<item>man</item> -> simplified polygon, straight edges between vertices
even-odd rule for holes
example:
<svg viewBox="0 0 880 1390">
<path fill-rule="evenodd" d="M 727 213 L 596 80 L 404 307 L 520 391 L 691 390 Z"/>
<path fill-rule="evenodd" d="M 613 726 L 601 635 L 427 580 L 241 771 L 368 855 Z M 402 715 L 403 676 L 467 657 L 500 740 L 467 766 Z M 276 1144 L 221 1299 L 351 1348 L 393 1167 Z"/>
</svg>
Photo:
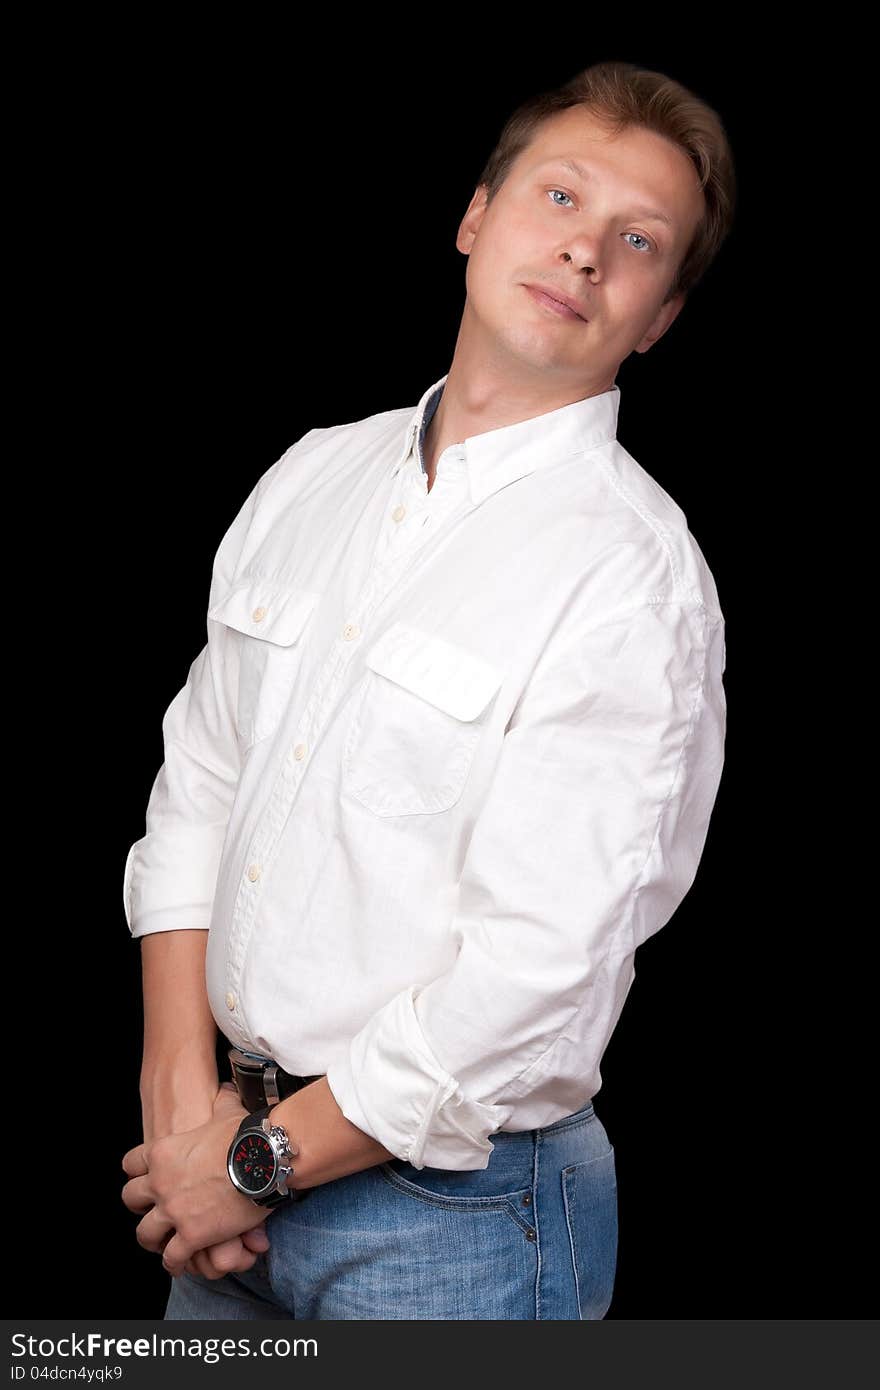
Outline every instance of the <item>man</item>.
<svg viewBox="0 0 880 1390">
<path fill-rule="evenodd" d="M 732 161 L 718 117 L 676 82 L 626 64 L 604 63 L 511 116 L 460 225 L 455 245 L 467 258 L 465 305 L 450 370 L 410 408 L 308 433 L 261 477 L 217 549 L 208 608 L 208 641 L 164 719 L 165 759 L 149 800 L 146 835 L 129 849 L 123 894 L 130 932 L 142 941 L 146 1033 L 141 1083 L 145 1141 L 125 1153 L 123 1202 L 142 1216 L 136 1236 L 175 1276 L 165 1317 L 601 1319 L 611 1303 L 618 1219 L 613 1149 L 593 1106 L 601 1058 L 632 984 L 635 947 L 669 919 L 695 877 L 721 773 L 725 725 L 724 624 L 713 579 L 680 509 L 616 440 L 619 364 L 665 334 L 726 233 L 733 201 Z M 216 1026 L 230 1042 L 233 1081 L 217 1084 Z"/>
</svg>

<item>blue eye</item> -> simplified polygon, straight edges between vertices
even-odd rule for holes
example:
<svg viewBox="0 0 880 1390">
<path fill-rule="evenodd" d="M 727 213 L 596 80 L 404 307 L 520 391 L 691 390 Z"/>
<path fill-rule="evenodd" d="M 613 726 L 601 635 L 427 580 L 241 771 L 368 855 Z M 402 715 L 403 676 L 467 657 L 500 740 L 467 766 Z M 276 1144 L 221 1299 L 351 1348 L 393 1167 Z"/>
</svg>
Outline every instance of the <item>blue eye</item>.
<svg viewBox="0 0 880 1390">
<path fill-rule="evenodd" d="M 651 243 L 646 240 L 641 234 L 635 233 L 628 233 L 625 235 L 638 237 L 645 245 L 649 251 L 651 248 Z"/>
<path fill-rule="evenodd" d="M 625 235 L 636 237 L 643 243 L 646 250 L 650 253 L 653 249 L 652 243 L 646 238 L 638 233 L 628 233 Z M 548 191 L 551 197 L 558 192 L 572 204 L 571 196 L 561 189 L 553 188 Z M 554 206 L 565 206 L 564 204 L 555 202 L 554 198 Z M 637 247 L 636 250 L 642 250 L 642 247 Z"/>
</svg>

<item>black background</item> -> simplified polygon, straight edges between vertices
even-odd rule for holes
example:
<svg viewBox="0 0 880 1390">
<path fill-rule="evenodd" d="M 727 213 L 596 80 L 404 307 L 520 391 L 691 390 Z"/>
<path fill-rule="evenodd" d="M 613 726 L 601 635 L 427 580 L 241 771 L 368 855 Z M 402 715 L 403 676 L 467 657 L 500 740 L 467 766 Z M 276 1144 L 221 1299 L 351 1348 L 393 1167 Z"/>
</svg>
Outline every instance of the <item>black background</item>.
<svg viewBox="0 0 880 1390">
<path fill-rule="evenodd" d="M 726 621 L 728 725 L 725 769 L 697 881 L 670 923 L 638 950 L 636 981 L 604 1060 L 596 1108 L 616 1149 L 620 1207 L 619 1267 L 610 1318 L 863 1317 L 868 1308 L 840 1239 L 851 1239 L 846 1115 L 832 1055 L 848 994 L 834 979 L 837 953 L 817 878 L 823 831 L 798 824 L 813 785 L 795 780 L 807 739 L 787 682 L 799 680 L 797 705 L 810 699 L 803 647 L 791 628 L 804 537 L 792 513 L 795 412 L 781 404 L 792 370 L 777 315 L 783 294 L 774 257 L 790 231 L 781 215 L 778 172 L 787 98 L 774 55 L 723 45 L 709 53 L 680 39 L 641 43 L 626 29 L 594 39 L 542 19 L 541 35 L 480 35 L 438 12 L 427 32 L 328 33 L 307 43 L 297 33 L 82 33 L 67 64 L 61 33 L 21 116 L 33 141 L 24 214 L 32 240 L 19 285 L 33 302 L 23 346 L 44 369 L 22 520 L 36 546 L 35 579 L 48 573 L 54 618 L 21 661 L 50 697 L 44 767 L 29 781 L 35 817 L 8 846 L 10 875 L 36 874 L 36 895 L 15 933 L 31 959 L 7 978 L 16 1126 L 8 1130 L 26 1171 L 8 1186 L 16 1266 L 13 1316 L 161 1317 L 169 1283 L 157 1256 L 137 1246 L 134 1217 L 121 1202 L 122 1154 L 139 1141 L 140 957 L 122 916 L 122 870 L 162 757 L 161 718 L 202 644 L 212 554 L 255 480 L 305 431 L 412 404 L 449 367 L 463 302 L 465 262 L 453 240 L 485 158 L 513 106 L 603 57 L 624 58 L 674 75 L 719 110 L 733 145 L 740 187 L 736 225 L 718 260 L 663 340 L 621 364 L 619 440 L 680 505 L 715 577 Z M 35 1140 L 24 1120 L 43 1126 L 43 1170 L 35 1168 Z"/>
</svg>

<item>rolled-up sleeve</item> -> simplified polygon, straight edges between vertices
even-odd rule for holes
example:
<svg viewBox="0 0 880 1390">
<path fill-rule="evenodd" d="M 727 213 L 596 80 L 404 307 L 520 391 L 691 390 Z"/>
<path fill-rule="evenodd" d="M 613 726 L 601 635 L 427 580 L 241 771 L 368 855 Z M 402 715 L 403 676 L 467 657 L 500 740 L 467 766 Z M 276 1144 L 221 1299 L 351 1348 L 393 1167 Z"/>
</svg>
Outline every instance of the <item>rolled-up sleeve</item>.
<svg viewBox="0 0 880 1390">
<path fill-rule="evenodd" d="M 209 928 L 221 854 L 240 771 L 236 724 L 238 653 L 225 625 L 207 618 L 207 642 L 190 667 L 186 681 L 167 708 L 162 721 L 164 760 L 153 783 L 146 810 L 145 834 L 129 847 L 123 872 L 124 917 L 133 938 L 168 930 Z M 223 537 L 214 557 L 208 604 L 209 610 L 229 585 L 258 503 L 280 465 L 281 459 L 259 478 Z"/>
<path fill-rule="evenodd" d="M 368 1020 L 328 1070 L 327 1081 L 346 1118 L 412 1165 L 465 1170 L 487 1168 L 492 1149 L 488 1135 L 503 1126 L 530 1128 L 554 1122 L 584 1105 L 599 1086 L 599 1064 L 633 979 L 635 948 L 667 922 L 694 882 L 722 772 L 726 720 L 724 620 L 697 597 L 669 599 L 653 595 L 607 615 L 566 647 L 527 687 L 507 728 L 488 797 L 481 808 L 468 846 L 453 929 L 460 948 L 452 967 L 436 979 L 403 989 Z"/>
</svg>

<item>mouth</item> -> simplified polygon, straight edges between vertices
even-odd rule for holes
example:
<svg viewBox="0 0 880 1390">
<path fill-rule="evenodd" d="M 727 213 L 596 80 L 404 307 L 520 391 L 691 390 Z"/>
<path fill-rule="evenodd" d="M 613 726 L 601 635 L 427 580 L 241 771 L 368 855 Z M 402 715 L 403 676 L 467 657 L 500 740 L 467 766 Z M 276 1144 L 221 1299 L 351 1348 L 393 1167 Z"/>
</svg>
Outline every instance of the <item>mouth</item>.
<svg viewBox="0 0 880 1390">
<path fill-rule="evenodd" d="M 561 299 L 557 298 L 548 290 L 544 290 L 535 285 L 526 285 L 525 287 L 533 299 L 551 312 L 555 313 L 559 317 L 577 321 L 586 322 L 590 321 L 575 307 L 575 302 L 567 298 Z"/>
</svg>

